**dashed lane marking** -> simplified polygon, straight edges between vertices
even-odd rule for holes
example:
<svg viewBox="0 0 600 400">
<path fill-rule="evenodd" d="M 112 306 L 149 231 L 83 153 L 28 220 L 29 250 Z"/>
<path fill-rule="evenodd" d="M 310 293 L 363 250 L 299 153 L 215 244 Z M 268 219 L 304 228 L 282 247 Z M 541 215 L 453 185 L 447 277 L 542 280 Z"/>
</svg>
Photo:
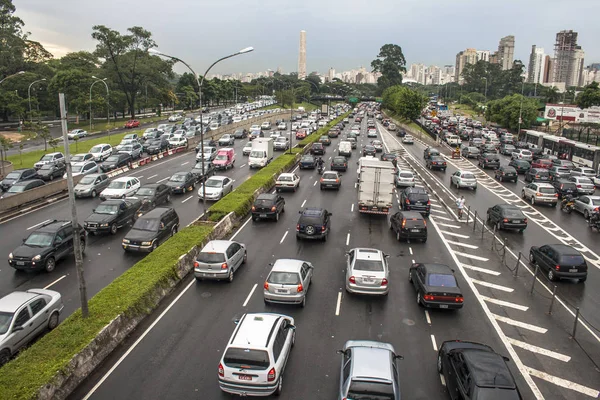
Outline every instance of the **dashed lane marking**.
<svg viewBox="0 0 600 400">
<path fill-rule="evenodd" d="M 484 301 L 495 304 L 500 306 L 505 307 L 516 309 L 522 311 L 526 311 L 530 308 L 529 307 L 497 299 L 487 297 L 482 295 L 481 297 Z"/>
<path fill-rule="evenodd" d="M 182 203 L 184 203 L 188 201 L 189 200 L 195 196 L 192 196 L 194 195 L 190 196 L 182 201 Z"/>
<path fill-rule="evenodd" d="M 160 183 L 169 179 L 171 177 L 167 177 L 158 181 L 156 182 L 159 183 Z"/>
<path fill-rule="evenodd" d="M 509 293 L 512 293 L 515 289 L 504 286 L 491 283 L 474 279 L 471 279 L 472 282 L 481 286 L 483 286 L 502 291 Z"/>
<path fill-rule="evenodd" d="M 496 314 L 492 314 L 496 320 L 503 322 L 507 324 L 521 328 L 530 330 L 539 333 L 544 334 L 548 331 L 547 330 L 546 328 L 538 327 L 538 326 L 526 323 L 509 318 L 501 316 Z"/>
<path fill-rule="evenodd" d="M 430 325 L 431 325 L 431 321 L 429 312 L 427 311 L 429 310 L 424 310 L 425 315 L 427 323 Z"/>
<path fill-rule="evenodd" d="M 243 307 L 246 307 L 255 290 L 257 286 L 255 283 L 248 295 L 244 303 L 243 302 Z"/>
<path fill-rule="evenodd" d="M 354 210 L 354 204 L 352 204 L 351 207 L 351 212 L 355 211 Z"/>
<path fill-rule="evenodd" d="M 450 228 L 459 229 L 462 227 L 460 226 L 454 225 L 438 222 L 437 223 L 438 225 Z"/>
<path fill-rule="evenodd" d="M 509 337 L 508 341 L 513 345 L 532 352 L 543 355 L 565 362 L 569 362 L 572 357 L 543 348 L 526 343 Z"/>
<path fill-rule="evenodd" d="M 434 351 L 438 351 L 437 343 L 434 335 L 432 333 L 431 336 L 430 334 L 431 338 L 431 339 Z"/>
<path fill-rule="evenodd" d="M 282 244 L 288 234 L 289 230 L 286 230 L 286 231 L 283 236 L 281 240 L 280 239 L 280 244 Z"/>
<path fill-rule="evenodd" d="M 452 252 L 456 255 L 458 255 L 464 257 L 470 258 L 475 260 L 487 262 L 490 259 L 483 257 L 477 256 L 466 253 L 454 251 Z"/>
<path fill-rule="evenodd" d="M 158 174 L 154 174 L 156 175 L 153 175 L 147 178 L 147 179 L 151 179 L 157 176 L 158 176 Z"/>
<path fill-rule="evenodd" d="M 43 288 L 46 289 L 47 289 L 54 285 L 66 277 L 68 275 L 64 275 L 62 276 L 46 286 L 46 287 Z"/>
<path fill-rule="evenodd" d="M 560 378 L 554 376 L 538 370 L 525 366 L 526 372 L 532 376 L 546 381 L 561 387 L 573 390 L 593 398 L 597 398 L 600 396 L 600 392 L 598 390 L 592 389 L 582 385 Z"/>
<path fill-rule="evenodd" d="M 478 272 L 479 272 L 495 276 L 499 276 L 501 273 L 494 270 L 491 270 L 479 267 L 466 264 L 462 263 L 463 268 L 464 268 Z"/>
<path fill-rule="evenodd" d="M 338 295 L 336 305 L 335 315 L 338 316 L 340 315 L 341 302 L 342 298 L 342 292 L 338 292 Z"/>
<path fill-rule="evenodd" d="M 346 246 L 350 245 L 349 244 L 350 238 L 350 233 L 347 234 L 346 242 Z"/>
<path fill-rule="evenodd" d="M 461 238 L 465 239 L 469 239 L 470 237 L 471 236 L 459 234 L 447 231 L 439 231 L 445 235 L 447 235 Z M 456 227 L 459 228 L 461 227 Z"/>
<path fill-rule="evenodd" d="M 466 248 L 475 250 L 479 248 L 479 246 L 467 244 L 465 243 L 457 242 L 449 240 L 446 239 L 446 242 L 450 244 Z"/>
<path fill-rule="evenodd" d="M 307 200 L 305 199 L 301 205 L 301 208 L 303 208 Z"/>
</svg>

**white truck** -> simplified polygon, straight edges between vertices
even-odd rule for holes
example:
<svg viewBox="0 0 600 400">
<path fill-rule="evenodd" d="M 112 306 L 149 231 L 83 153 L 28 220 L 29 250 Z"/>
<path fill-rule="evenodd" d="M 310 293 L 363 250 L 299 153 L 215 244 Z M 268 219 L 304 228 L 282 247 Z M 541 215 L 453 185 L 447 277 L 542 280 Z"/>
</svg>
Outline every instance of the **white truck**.
<svg viewBox="0 0 600 400">
<path fill-rule="evenodd" d="M 394 181 L 394 175 L 395 167 L 389 162 L 376 159 L 361 159 L 359 164 L 360 166 L 360 174 L 358 190 L 358 209 L 360 213 L 379 214 L 386 215 L 390 213 L 393 203 L 393 196 L 395 184 Z"/>
<path fill-rule="evenodd" d="M 264 167 L 272 161 L 273 159 L 274 146 L 272 138 L 260 138 L 260 137 L 253 140 L 252 143 L 252 149 L 250 153 L 248 163 L 250 168 L 260 168 Z"/>
</svg>

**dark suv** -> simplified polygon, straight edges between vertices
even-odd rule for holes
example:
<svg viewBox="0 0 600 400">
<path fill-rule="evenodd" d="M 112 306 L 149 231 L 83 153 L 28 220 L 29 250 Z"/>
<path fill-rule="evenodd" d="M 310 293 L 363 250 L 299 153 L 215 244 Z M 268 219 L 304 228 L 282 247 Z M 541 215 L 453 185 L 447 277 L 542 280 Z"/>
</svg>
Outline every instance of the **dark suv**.
<svg viewBox="0 0 600 400">
<path fill-rule="evenodd" d="M 330 229 L 330 218 L 332 214 L 325 209 L 321 208 L 308 207 L 299 211 L 300 216 L 296 228 L 296 239 L 320 239 L 326 242 Z"/>
<path fill-rule="evenodd" d="M 323 144 L 321 143 L 313 143 L 311 147 L 310 152 L 313 155 L 324 155 L 325 153 L 325 148 Z"/>
<path fill-rule="evenodd" d="M 138 213 L 142 205 L 142 201 L 137 198 L 128 198 L 122 199 L 107 200 L 98 205 L 89 216 L 85 219 L 84 226 L 87 231 L 93 234 L 100 233 L 106 233 L 110 232 L 114 236 L 118 229 L 129 223 L 133 223 L 137 218 Z"/>
<path fill-rule="evenodd" d="M 431 204 L 428 194 L 424 188 L 418 187 L 410 187 L 405 189 L 401 192 L 401 196 L 400 200 L 402 209 L 407 211 L 412 210 L 417 211 L 425 215 L 425 216 L 429 216 L 430 212 Z"/>
<path fill-rule="evenodd" d="M 447 164 L 443 157 L 442 157 L 438 155 L 433 155 L 426 159 L 426 167 L 430 169 L 431 170 L 437 169 L 445 172 L 446 168 L 447 168 Z"/>
<path fill-rule="evenodd" d="M 273 219 L 277 222 L 281 213 L 285 212 L 285 201 L 283 197 L 278 194 L 266 193 L 261 193 L 256 199 L 253 204 L 251 211 L 253 221 L 257 221 L 260 219 Z"/>
<path fill-rule="evenodd" d="M 125 251 L 152 252 L 163 242 L 172 236 L 178 231 L 179 225 L 179 217 L 173 208 L 160 207 L 154 209 L 143 216 L 139 217 L 131 229 L 125 236 L 122 241 L 122 246 Z"/>
<path fill-rule="evenodd" d="M 577 196 L 577 187 L 575 183 L 564 179 L 556 179 L 551 182 L 552 186 L 553 185 L 561 199 L 566 195 Z"/>
<path fill-rule="evenodd" d="M 55 268 L 56 262 L 72 253 L 74 249 L 73 238 L 73 229 L 70 221 L 60 221 L 54 220 L 44 224 L 31 233 L 23 242 L 23 244 L 16 248 L 13 252 L 9 254 L 9 265 L 18 270 L 30 271 L 43 270 L 51 273 Z M 86 236 L 86 232 L 81 226 L 79 227 L 82 251 L 85 251 Z"/>
<path fill-rule="evenodd" d="M 500 167 L 500 159 L 498 155 L 494 153 L 484 152 L 484 153 L 480 155 L 478 163 L 480 167 L 484 169 L 489 168 L 491 168 L 496 169 Z"/>
<path fill-rule="evenodd" d="M 401 211 L 403 212 L 398 212 L 393 215 L 390 220 L 390 228 L 396 235 L 397 240 L 399 241 L 403 239 L 410 240 L 412 239 L 421 240 L 423 243 L 427 241 L 427 229 L 426 222 L 423 217 L 419 212 L 409 211 Z"/>
<path fill-rule="evenodd" d="M 111 171 L 128 165 L 132 160 L 131 155 L 126 153 L 117 153 L 119 154 L 114 154 L 108 157 L 102 164 L 100 168 L 104 172 Z"/>
</svg>

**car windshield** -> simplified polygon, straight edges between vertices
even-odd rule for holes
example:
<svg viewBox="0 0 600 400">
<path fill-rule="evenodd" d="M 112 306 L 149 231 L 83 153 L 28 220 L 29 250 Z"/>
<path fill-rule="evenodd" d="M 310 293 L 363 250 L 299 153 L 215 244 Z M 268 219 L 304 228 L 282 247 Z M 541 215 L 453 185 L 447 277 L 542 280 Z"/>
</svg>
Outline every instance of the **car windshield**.
<svg viewBox="0 0 600 400">
<path fill-rule="evenodd" d="M 338 179 L 338 175 L 335 173 L 325 172 L 322 177 L 323 179 L 332 180 Z"/>
<path fill-rule="evenodd" d="M 353 268 L 354 270 L 367 271 L 384 271 L 384 269 L 383 264 L 381 260 L 372 260 L 356 259 Z"/>
<path fill-rule="evenodd" d="M 193 169 L 200 170 L 202 170 L 202 167 L 203 163 L 201 162 L 197 162 L 199 163 L 196 163 Z M 209 169 L 210 165 L 211 165 L 210 162 L 204 162 L 204 168 L 205 170 Z"/>
<path fill-rule="evenodd" d="M 122 181 L 114 181 L 109 184 L 108 189 L 124 189 L 126 186 L 126 182 Z"/>
<path fill-rule="evenodd" d="M 8 330 L 10 326 L 12 319 L 14 315 L 13 313 L 4 312 L 0 312 L 0 335 L 5 334 Z"/>
<path fill-rule="evenodd" d="M 54 158 L 54 156 L 50 155 L 46 155 L 39 161 L 52 161 Z"/>
<path fill-rule="evenodd" d="M 118 213 L 119 207 L 118 205 L 110 204 L 101 204 L 95 209 L 95 213 L 98 214 L 113 215 Z"/>
<path fill-rule="evenodd" d="M 176 174 L 172 176 L 169 181 L 174 182 L 184 182 L 186 176 L 183 174 Z"/>
<path fill-rule="evenodd" d="M 157 232 L 160 224 L 160 219 L 140 218 L 135 223 L 131 229 L 135 229 L 145 231 Z"/>
<path fill-rule="evenodd" d="M 250 157 L 254 158 L 263 157 L 265 154 L 266 153 L 262 150 L 254 150 L 250 152 Z"/>
<path fill-rule="evenodd" d="M 223 253 L 210 252 L 200 252 L 197 257 L 196 259 L 198 262 L 205 263 L 222 263 L 226 261 L 225 256 Z"/>
<path fill-rule="evenodd" d="M 223 360 L 224 364 L 228 367 L 235 368 L 242 368 L 248 370 L 266 370 L 270 364 L 269 356 L 267 351 L 261 350 L 248 349 L 229 347 L 224 355 Z"/>
<path fill-rule="evenodd" d="M 270 199 L 261 199 L 259 198 L 255 200 L 254 205 L 257 206 L 270 206 L 274 204 L 274 201 Z"/>
<path fill-rule="evenodd" d="M 216 156 L 216 160 L 225 161 L 227 160 L 227 155 L 225 154 L 220 154 Z"/>
<path fill-rule="evenodd" d="M 208 181 L 207 179 L 205 186 L 208 187 L 217 188 L 221 188 L 222 186 L 222 181 L 218 179 L 209 179 Z"/>
<path fill-rule="evenodd" d="M 121 150 L 124 151 L 131 151 L 133 150 L 133 146 L 129 145 L 124 145 L 126 146 L 123 146 Z"/>
<path fill-rule="evenodd" d="M 26 185 L 22 185 L 16 184 L 12 186 L 11 186 L 9 190 L 6 192 L 11 193 L 20 193 L 25 191 Z"/>
<path fill-rule="evenodd" d="M 119 161 L 120 156 L 111 156 L 107 158 L 105 162 L 109 164 L 110 163 L 116 162 Z"/>
<path fill-rule="evenodd" d="M 368 146 L 365 146 L 365 149 L 368 151 L 373 151 L 375 149 L 374 146 L 370 145 L 366 145 Z"/>
<path fill-rule="evenodd" d="M 276 140 L 276 142 L 280 142 L 284 143 L 286 142 L 286 138 L 284 137 L 278 137 Z"/>
<path fill-rule="evenodd" d="M 578 183 L 587 184 L 593 184 L 593 182 L 588 178 L 579 178 L 578 181 Z"/>
<path fill-rule="evenodd" d="M 569 172 L 570 171 L 566 168 L 557 168 L 556 171 L 557 173 L 561 173 L 568 174 Z"/>
<path fill-rule="evenodd" d="M 334 157 L 333 162 L 336 163 L 346 163 L 346 158 L 344 157 Z"/>
<path fill-rule="evenodd" d="M 314 160 L 314 158 L 309 156 L 306 156 L 302 157 L 301 161 L 304 162 L 313 162 Z"/>
<path fill-rule="evenodd" d="M 72 172 L 75 173 L 79 173 L 83 172 L 83 170 L 85 166 L 85 164 L 83 165 L 72 166 Z"/>
<path fill-rule="evenodd" d="M 584 258 L 580 255 L 562 255 L 559 260 L 559 264 L 562 265 L 569 265 L 576 266 L 585 264 L 585 262 Z"/>
<path fill-rule="evenodd" d="M 97 177 L 93 176 L 84 176 L 79 182 L 80 185 L 88 185 L 94 183 Z"/>
<path fill-rule="evenodd" d="M 267 282 L 274 284 L 291 285 L 296 285 L 301 283 L 299 274 L 294 272 L 272 271 L 268 278 Z"/>
<path fill-rule="evenodd" d="M 429 274 L 427 280 L 427 285 L 431 286 L 446 287 L 458 287 L 454 276 L 450 274 Z"/>
<path fill-rule="evenodd" d="M 138 190 L 137 190 L 135 194 L 137 195 L 144 196 L 153 196 L 155 193 L 156 189 L 152 188 L 147 188 L 143 187 Z"/>
<path fill-rule="evenodd" d="M 34 232 L 25 240 L 24 244 L 30 246 L 47 247 L 51 246 L 53 239 L 54 235 L 52 233 L 42 232 Z"/>
<path fill-rule="evenodd" d="M 385 382 L 365 381 L 353 379 L 351 383 L 345 398 L 353 400 L 391 400 L 395 399 L 393 386 L 391 382 Z"/>
<path fill-rule="evenodd" d="M 8 174 L 5 179 L 10 179 L 15 180 L 20 178 L 21 174 L 18 172 L 12 172 Z"/>
<path fill-rule="evenodd" d="M 400 177 L 405 178 L 412 178 L 414 177 L 412 173 L 410 172 L 401 172 L 399 175 Z"/>
</svg>

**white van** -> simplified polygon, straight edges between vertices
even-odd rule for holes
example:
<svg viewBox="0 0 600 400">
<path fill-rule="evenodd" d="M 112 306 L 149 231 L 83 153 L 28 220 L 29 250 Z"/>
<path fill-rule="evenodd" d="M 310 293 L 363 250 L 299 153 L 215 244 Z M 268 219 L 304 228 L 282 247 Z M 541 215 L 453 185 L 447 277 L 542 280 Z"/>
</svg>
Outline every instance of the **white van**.
<svg viewBox="0 0 600 400">
<path fill-rule="evenodd" d="M 461 140 L 460 140 L 459 136 L 455 135 L 448 135 L 447 138 L 447 143 L 452 146 L 457 146 L 461 144 Z"/>
<path fill-rule="evenodd" d="M 393 123 L 391 123 L 389 124 L 387 129 L 390 131 L 396 131 L 397 128 L 395 124 Z"/>
<path fill-rule="evenodd" d="M 338 154 L 341 156 L 351 157 L 352 153 L 352 146 L 351 142 L 347 141 L 341 141 L 339 144 Z"/>
</svg>

